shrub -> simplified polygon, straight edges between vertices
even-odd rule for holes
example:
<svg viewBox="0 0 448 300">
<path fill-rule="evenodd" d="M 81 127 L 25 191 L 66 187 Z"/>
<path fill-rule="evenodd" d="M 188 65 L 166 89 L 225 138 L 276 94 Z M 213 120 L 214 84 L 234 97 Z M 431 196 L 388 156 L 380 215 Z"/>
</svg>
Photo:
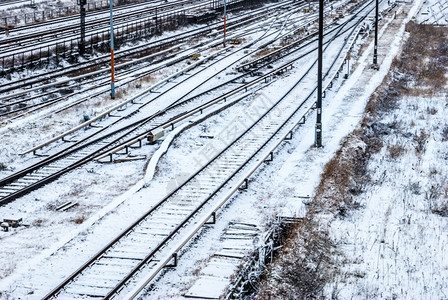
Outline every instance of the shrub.
<svg viewBox="0 0 448 300">
<path fill-rule="evenodd" d="M 393 145 L 389 144 L 387 146 L 387 152 L 389 157 L 393 159 L 394 159 L 398 158 L 404 154 L 405 150 L 404 146 L 400 144 Z"/>
</svg>

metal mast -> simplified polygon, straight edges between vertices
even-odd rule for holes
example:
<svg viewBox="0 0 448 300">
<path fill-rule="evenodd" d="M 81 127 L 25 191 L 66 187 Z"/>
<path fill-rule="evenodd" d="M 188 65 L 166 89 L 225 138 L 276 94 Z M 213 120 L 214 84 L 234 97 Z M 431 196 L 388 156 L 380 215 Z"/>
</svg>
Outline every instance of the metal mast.
<svg viewBox="0 0 448 300">
<path fill-rule="evenodd" d="M 378 35 L 378 0 L 376 0 L 375 17 L 375 34 L 374 47 L 373 64 L 376 65 L 377 65 L 377 53 Z"/>
<path fill-rule="evenodd" d="M 224 34 L 223 41 L 225 47 L 226 37 L 226 25 L 227 15 L 226 0 L 223 1 L 224 7 L 224 13 L 223 11 L 224 17 L 224 21 L 223 36 Z"/>
<path fill-rule="evenodd" d="M 110 42 L 111 62 L 111 98 L 114 99 L 115 97 L 114 75 L 114 39 L 113 20 L 113 0 L 110 0 Z"/>
<path fill-rule="evenodd" d="M 316 109 L 317 111 L 316 125 L 315 132 L 315 147 L 322 147 L 322 65 L 323 55 L 322 51 L 323 47 L 323 18 L 324 4 L 324 0 L 319 0 L 319 27 L 318 34 L 319 32 L 318 47 L 318 76 L 317 81 L 318 81 Z"/>
<path fill-rule="evenodd" d="M 80 8 L 80 40 L 78 48 L 79 48 L 79 54 L 82 56 L 86 55 L 85 54 L 85 23 L 86 11 L 85 7 L 86 3 L 87 0 L 79 0 L 77 1 Z"/>
</svg>

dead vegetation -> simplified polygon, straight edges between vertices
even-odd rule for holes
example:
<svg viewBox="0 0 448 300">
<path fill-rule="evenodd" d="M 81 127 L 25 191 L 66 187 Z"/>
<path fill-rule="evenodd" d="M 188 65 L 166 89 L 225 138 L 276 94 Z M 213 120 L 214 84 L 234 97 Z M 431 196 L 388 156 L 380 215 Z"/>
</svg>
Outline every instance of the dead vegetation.
<svg viewBox="0 0 448 300">
<path fill-rule="evenodd" d="M 406 87 L 412 87 L 408 93 L 414 96 L 431 96 L 443 91 L 447 83 L 446 73 L 448 65 L 448 37 L 446 33 L 446 28 L 427 25 L 423 25 L 411 22 L 406 25 L 406 30 L 411 36 L 403 47 L 403 52 L 399 60 L 395 60 L 392 68 L 401 70 L 401 74 L 406 80 Z"/>
<path fill-rule="evenodd" d="M 292 230 L 290 236 L 280 252 L 275 264 L 269 268 L 267 275 L 270 279 L 266 283 L 259 286 L 259 290 L 255 299 L 313 299 L 318 297 L 321 293 L 326 283 L 333 275 L 331 256 L 334 248 L 326 230 L 318 230 L 319 224 L 315 223 L 312 219 L 306 219 L 302 223 Z"/>
<path fill-rule="evenodd" d="M 13 273 L 17 266 L 17 264 L 15 260 L 13 258 L 13 253 L 9 253 L 11 254 L 10 259 L 9 259 L 4 262 L 3 263 L 2 269 L 0 272 L 0 279 L 6 278 L 7 277 L 11 274 Z M 0 291 L 0 299 L 9 299 L 8 297 L 4 298 L 2 298 L 2 291 Z M 4 295 L 7 296 L 7 294 Z"/>
<path fill-rule="evenodd" d="M 392 159 L 396 159 L 402 156 L 406 151 L 406 150 L 403 144 L 388 144 L 387 147 L 387 152 L 388 156 Z"/>
<path fill-rule="evenodd" d="M 78 225 L 83 223 L 87 218 L 85 215 L 81 215 L 74 217 L 70 219 L 70 222 L 77 224 L 78 224 Z"/>
</svg>

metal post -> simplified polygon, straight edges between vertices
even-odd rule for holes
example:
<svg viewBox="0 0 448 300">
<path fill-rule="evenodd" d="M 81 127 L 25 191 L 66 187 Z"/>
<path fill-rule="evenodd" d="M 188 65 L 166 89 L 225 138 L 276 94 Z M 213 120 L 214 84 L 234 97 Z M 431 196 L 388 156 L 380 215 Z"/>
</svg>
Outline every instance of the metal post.
<svg viewBox="0 0 448 300">
<path fill-rule="evenodd" d="M 113 0 L 110 0 L 110 38 L 111 58 L 111 98 L 114 99 L 115 97 L 114 75 L 114 40 L 113 21 Z"/>
<path fill-rule="evenodd" d="M 315 133 L 315 147 L 322 147 L 322 88 L 322 63 L 323 55 L 322 51 L 323 47 L 323 20 L 324 4 L 324 0 L 319 0 L 319 23 L 318 54 L 318 75 L 317 82 L 318 80 L 317 97 L 317 101 L 316 105 L 317 115 Z"/>
<path fill-rule="evenodd" d="M 350 68 L 349 63 L 351 58 L 350 51 L 349 51 L 346 56 L 347 67 L 347 71 L 344 77 L 346 79 L 348 79 L 350 72 Z"/>
<path fill-rule="evenodd" d="M 223 41 L 225 47 L 226 37 L 226 21 L 227 17 L 226 12 L 226 0 L 224 0 L 224 27 L 223 34 L 224 36 Z"/>
<path fill-rule="evenodd" d="M 78 4 L 80 5 L 80 37 L 79 52 L 81 56 L 84 56 L 85 54 L 85 23 L 86 11 L 85 7 L 86 3 L 86 0 L 78 0 Z"/>
<path fill-rule="evenodd" d="M 378 35 L 378 0 L 376 0 L 375 17 L 375 36 L 374 47 L 373 64 L 376 65 L 377 65 L 377 53 Z"/>
</svg>

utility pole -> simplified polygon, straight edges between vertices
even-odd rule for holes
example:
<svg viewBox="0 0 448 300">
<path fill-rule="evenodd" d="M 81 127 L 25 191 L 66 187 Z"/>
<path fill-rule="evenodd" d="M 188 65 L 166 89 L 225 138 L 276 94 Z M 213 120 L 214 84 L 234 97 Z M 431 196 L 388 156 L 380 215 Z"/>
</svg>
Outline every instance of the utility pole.
<svg viewBox="0 0 448 300">
<path fill-rule="evenodd" d="M 113 0 L 109 0 L 110 4 L 110 38 L 111 66 L 111 99 L 114 99 L 115 97 L 114 75 L 114 39 L 113 20 Z"/>
<path fill-rule="evenodd" d="M 376 0 L 375 17 L 375 29 L 374 46 L 373 64 L 375 67 L 377 64 L 377 53 L 378 35 L 378 0 Z"/>
<path fill-rule="evenodd" d="M 323 20 L 324 4 L 324 0 L 319 0 L 319 28 L 318 32 L 319 36 L 318 41 L 318 76 L 317 81 L 318 81 L 316 109 L 317 113 L 315 133 L 315 147 L 322 147 L 322 76 L 323 44 Z"/>
<path fill-rule="evenodd" d="M 223 36 L 224 34 L 223 41 L 225 47 L 226 37 L 226 21 L 227 17 L 226 12 L 226 0 L 224 0 L 224 23 Z"/>
<path fill-rule="evenodd" d="M 80 7 L 80 42 L 78 46 L 80 55 L 83 56 L 85 55 L 85 22 L 86 12 L 85 8 L 86 2 L 88 0 L 78 0 L 77 3 Z"/>
</svg>

